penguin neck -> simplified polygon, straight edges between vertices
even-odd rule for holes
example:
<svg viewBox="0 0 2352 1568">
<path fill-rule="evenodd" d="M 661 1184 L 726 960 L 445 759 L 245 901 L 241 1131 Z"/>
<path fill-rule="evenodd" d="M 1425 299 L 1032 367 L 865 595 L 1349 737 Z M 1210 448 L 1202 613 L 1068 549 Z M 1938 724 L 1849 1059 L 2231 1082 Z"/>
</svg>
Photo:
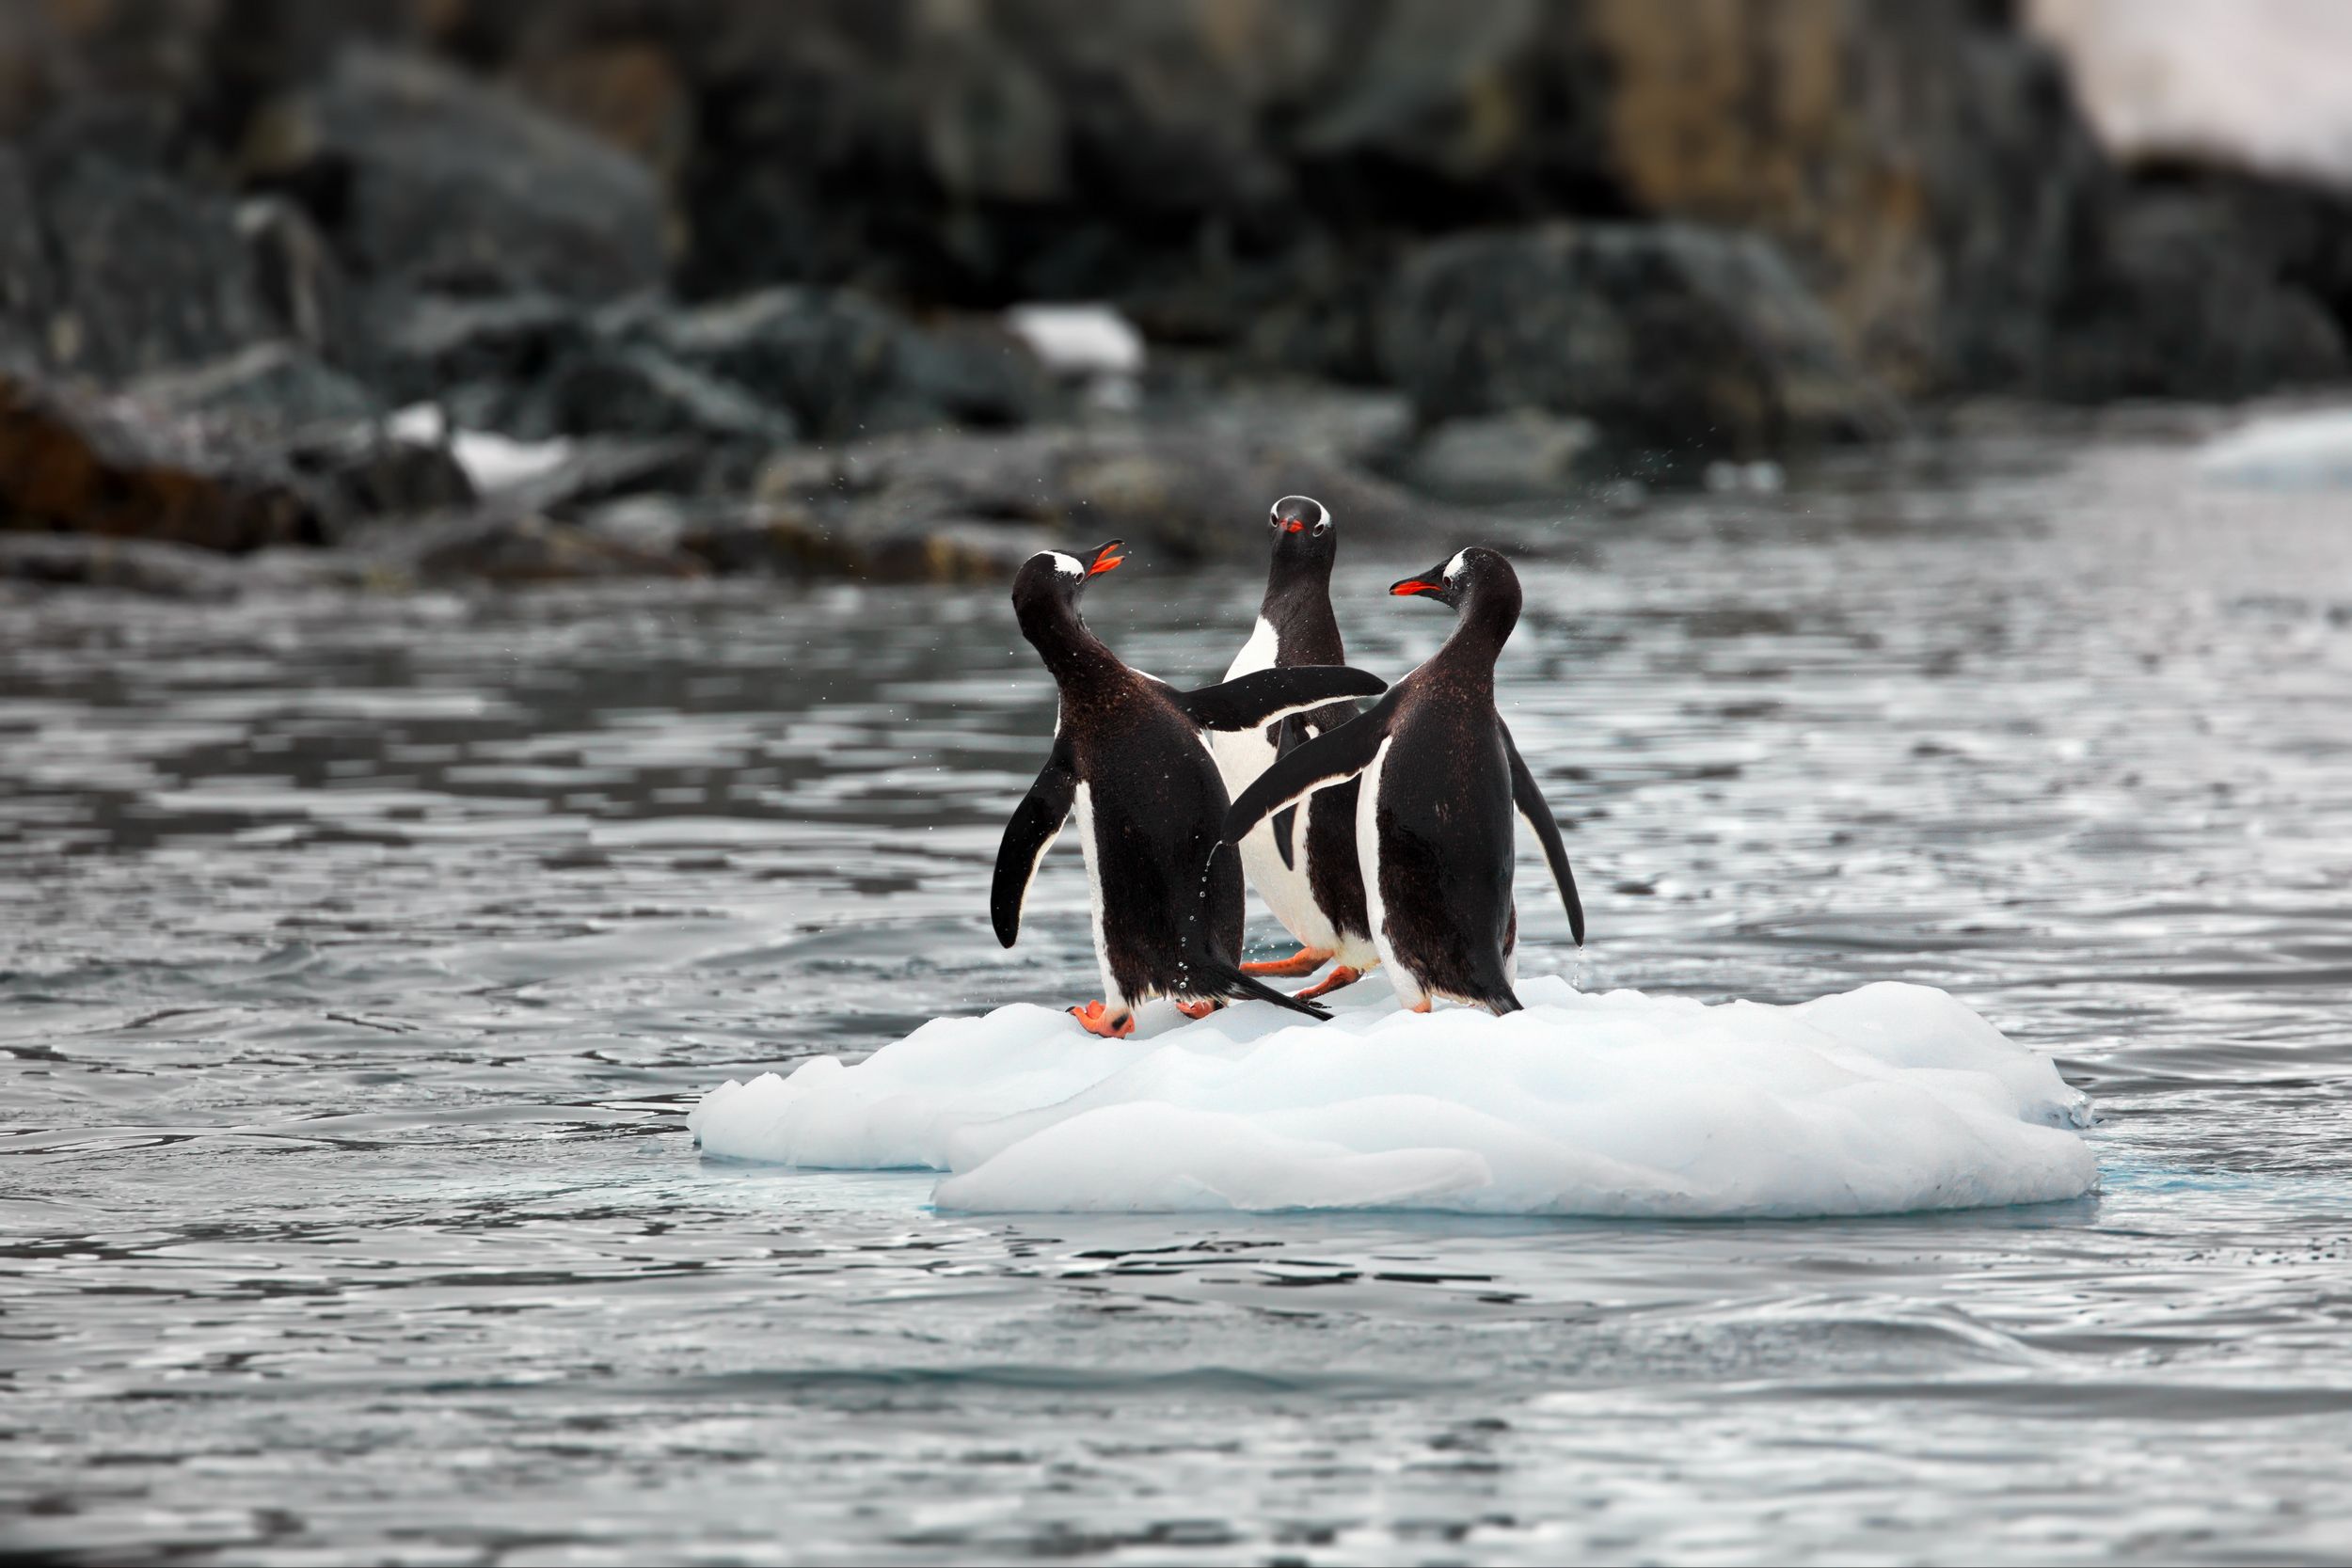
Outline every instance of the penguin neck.
<svg viewBox="0 0 2352 1568">
<path fill-rule="evenodd" d="M 1089 628 L 1073 605 L 1057 603 L 1020 617 L 1021 629 L 1062 689 L 1122 667 L 1120 660 Z"/>
<path fill-rule="evenodd" d="M 1329 595 L 1330 561 L 1277 563 L 1270 573 L 1259 613 L 1287 645 L 1321 648 L 1327 645 L 1336 659 L 1342 641 Z"/>
<path fill-rule="evenodd" d="M 1464 670 L 1473 666 L 1483 669 L 1490 679 L 1493 666 L 1516 625 L 1521 607 L 1521 596 L 1515 583 L 1487 586 L 1470 594 L 1461 606 L 1455 626 L 1439 655 Z"/>
</svg>

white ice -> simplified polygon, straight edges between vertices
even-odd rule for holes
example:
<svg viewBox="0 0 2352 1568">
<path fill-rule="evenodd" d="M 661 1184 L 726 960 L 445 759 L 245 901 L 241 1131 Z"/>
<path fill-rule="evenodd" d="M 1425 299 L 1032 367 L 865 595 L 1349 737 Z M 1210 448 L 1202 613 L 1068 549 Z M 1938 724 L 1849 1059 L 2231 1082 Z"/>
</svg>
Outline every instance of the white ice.
<svg viewBox="0 0 2352 1568">
<path fill-rule="evenodd" d="M 1145 357 L 1145 341 L 1136 328 L 1114 309 L 1102 305 L 1025 304 L 1005 312 L 1006 327 L 1024 341 L 1050 370 L 1072 374 L 1131 376 L 1140 372 Z"/>
<path fill-rule="evenodd" d="M 2211 439 L 2195 455 L 2199 473 L 2205 481 L 2234 486 L 2277 489 L 2329 489 L 2352 487 L 2352 407 L 2262 416 Z"/>
<path fill-rule="evenodd" d="M 2070 1199 L 2096 1189 L 2097 1164 L 2078 1132 L 2090 1110 L 2045 1058 L 2017 1046 L 1945 991 L 1889 982 L 1789 1007 L 1580 992 L 1558 977 L 1523 980 L 1524 1012 L 1500 1019 L 1468 1008 L 1405 1014 L 1375 976 L 1322 1025 L 1254 1002 L 1185 1023 L 1163 1002 L 1146 1009 L 1136 1038 L 1100 1041 L 1063 1013 L 1028 1004 L 932 1022 L 853 1067 L 831 1056 L 708 1092 L 689 1118 L 707 1155 L 811 1167 L 940 1169 L 937 1206 L 961 1212 L 1155 1212 L 1383 1208 L 1504 1214 L 1692 1218 L 1855 1215 Z"/>
</svg>

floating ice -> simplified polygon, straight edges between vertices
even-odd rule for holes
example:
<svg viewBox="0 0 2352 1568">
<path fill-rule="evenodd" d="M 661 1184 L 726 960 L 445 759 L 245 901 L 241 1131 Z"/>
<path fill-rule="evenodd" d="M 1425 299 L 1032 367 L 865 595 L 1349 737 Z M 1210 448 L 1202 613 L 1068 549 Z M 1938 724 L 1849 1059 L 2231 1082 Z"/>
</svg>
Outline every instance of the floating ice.
<svg viewBox="0 0 2352 1568">
<path fill-rule="evenodd" d="M 1791 1007 L 1579 992 L 1563 980 L 1539 977 L 1518 987 L 1527 1010 L 1502 1019 L 1466 1009 L 1405 1014 L 1375 979 L 1329 1023 L 1307 1024 L 1265 1004 L 1248 1003 L 1185 1023 L 1164 1002 L 1145 1010 L 1137 1037 L 1112 1043 L 1087 1035 L 1068 1015 L 1027 1004 L 930 1023 L 854 1067 L 830 1057 L 708 1092 L 688 1119 L 707 1155 L 812 1167 L 942 1169 L 937 1205 L 961 1212 L 1186 1211 L 1400 1208 L 1504 1214 L 1671 1217 L 1856 1215 L 2066 1199 L 2096 1188 L 2097 1164 L 2076 1129 L 2090 1122 L 2088 1101 L 2054 1070 L 1940 990 L 1887 982 Z"/>
<path fill-rule="evenodd" d="M 2208 482 L 2246 487 L 2303 490 L 2352 487 L 2352 409 L 2339 408 L 2262 416 L 2213 438 L 2199 449 L 2196 459 L 2200 475 Z"/>
</svg>

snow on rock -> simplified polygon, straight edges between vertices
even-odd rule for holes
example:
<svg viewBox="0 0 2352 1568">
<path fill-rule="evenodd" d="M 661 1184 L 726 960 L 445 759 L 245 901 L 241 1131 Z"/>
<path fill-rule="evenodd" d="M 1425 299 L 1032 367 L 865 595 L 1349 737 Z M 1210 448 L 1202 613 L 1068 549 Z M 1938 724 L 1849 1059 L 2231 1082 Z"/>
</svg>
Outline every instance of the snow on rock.
<svg viewBox="0 0 2352 1568">
<path fill-rule="evenodd" d="M 1329 1023 L 1311 1024 L 1264 1004 L 1244 1004 L 1192 1023 L 1155 1003 L 1134 1038 L 1111 1043 L 1089 1037 L 1066 1014 L 1027 1004 L 930 1022 L 854 1067 L 830 1057 L 709 1091 L 688 1119 L 707 1155 L 811 1167 L 941 1169 L 936 1204 L 962 1212 L 1151 1212 L 1401 1208 L 1485 1213 L 1682 1218 L 1851 1215 L 2059 1200 L 2095 1190 L 2097 1164 L 2076 1129 L 2090 1121 L 2088 1101 L 2043 1057 L 2018 1047 L 1942 990 L 1889 982 L 1789 1007 L 1580 992 L 1557 977 L 1521 984 L 1526 1011 L 1501 1019 L 1465 1008 L 1406 1014 L 1375 980 Z"/>
<path fill-rule="evenodd" d="M 2208 482 L 2233 486 L 2277 489 L 2328 489 L 2352 487 L 2352 409 L 2340 408 L 2261 416 L 2213 438 L 2198 450 L 2195 460 L 2200 477 Z"/>
<path fill-rule="evenodd" d="M 2186 157 L 2352 187 L 2352 8 L 2338 0 L 2031 0 L 2027 22 L 2064 56 L 2086 111 L 2104 145 L 2126 160 Z"/>
<path fill-rule="evenodd" d="M 417 404 L 397 411 L 387 423 L 389 434 L 401 439 L 435 446 L 447 438 L 453 455 L 479 494 L 489 495 L 526 483 L 558 467 L 572 456 L 573 443 L 563 437 L 543 441 L 521 441 L 494 433 L 461 429 L 451 431 L 440 406 L 431 404 Z"/>
<path fill-rule="evenodd" d="M 1115 309 L 1103 305 L 1025 304 L 1007 309 L 1004 319 L 1008 329 L 1023 340 L 1051 371 L 1073 374 L 1129 376 L 1141 372 L 1145 356 L 1144 339 L 1135 326 Z"/>
</svg>

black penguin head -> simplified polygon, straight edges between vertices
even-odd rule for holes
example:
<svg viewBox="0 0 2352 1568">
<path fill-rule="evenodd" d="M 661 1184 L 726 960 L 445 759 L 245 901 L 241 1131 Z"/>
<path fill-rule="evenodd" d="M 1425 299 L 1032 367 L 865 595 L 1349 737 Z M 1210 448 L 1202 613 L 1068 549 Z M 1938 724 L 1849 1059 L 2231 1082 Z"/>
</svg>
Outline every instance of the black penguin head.
<svg viewBox="0 0 2352 1568">
<path fill-rule="evenodd" d="M 1018 618 L 1025 626 L 1067 615 L 1074 617 L 1078 598 L 1089 581 L 1095 576 L 1116 569 L 1123 562 L 1122 542 L 1115 539 L 1101 546 L 1084 559 L 1058 551 L 1041 551 L 1029 558 L 1017 573 L 1011 593 Z"/>
<path fill-rule="evenodd" d="M 1389 591 L 1394 596 L 1429 596 L 1449 607 L 1457 609 L 1481 590 L 1507 583 L 1516 590 L 1517 575 L 1504 557 L 1490 547 L 1473 546 L 1460 551 L 1434 570 L 1395 582 Z"/>
<path fill-rule="evenodd" d="M 1465 626 L 1474 623 L 1495 638 L 1498 645 L 1516 623 L 1521 607 L 1521 592 L 1515 570 L 1503 555 L 1489 547 L 1475 546 L 1465 548 L 1433 570 L 1394 583 L 1390 592 L 1395 596 L 1428 596 L 1461 611 Z"/>
<path fill-rule="evenodd" d="M 1337 538 L 1334 520 L 1328 509 L 1312 498 L 1295 495 L 1279 499 L 1271 509 L 1269 522 L 1273 543 L 1273 559 L 1278 571 L 1285 566 L 1312 565 L 1327 570 L 1336 556 Z"/>
</svg>

